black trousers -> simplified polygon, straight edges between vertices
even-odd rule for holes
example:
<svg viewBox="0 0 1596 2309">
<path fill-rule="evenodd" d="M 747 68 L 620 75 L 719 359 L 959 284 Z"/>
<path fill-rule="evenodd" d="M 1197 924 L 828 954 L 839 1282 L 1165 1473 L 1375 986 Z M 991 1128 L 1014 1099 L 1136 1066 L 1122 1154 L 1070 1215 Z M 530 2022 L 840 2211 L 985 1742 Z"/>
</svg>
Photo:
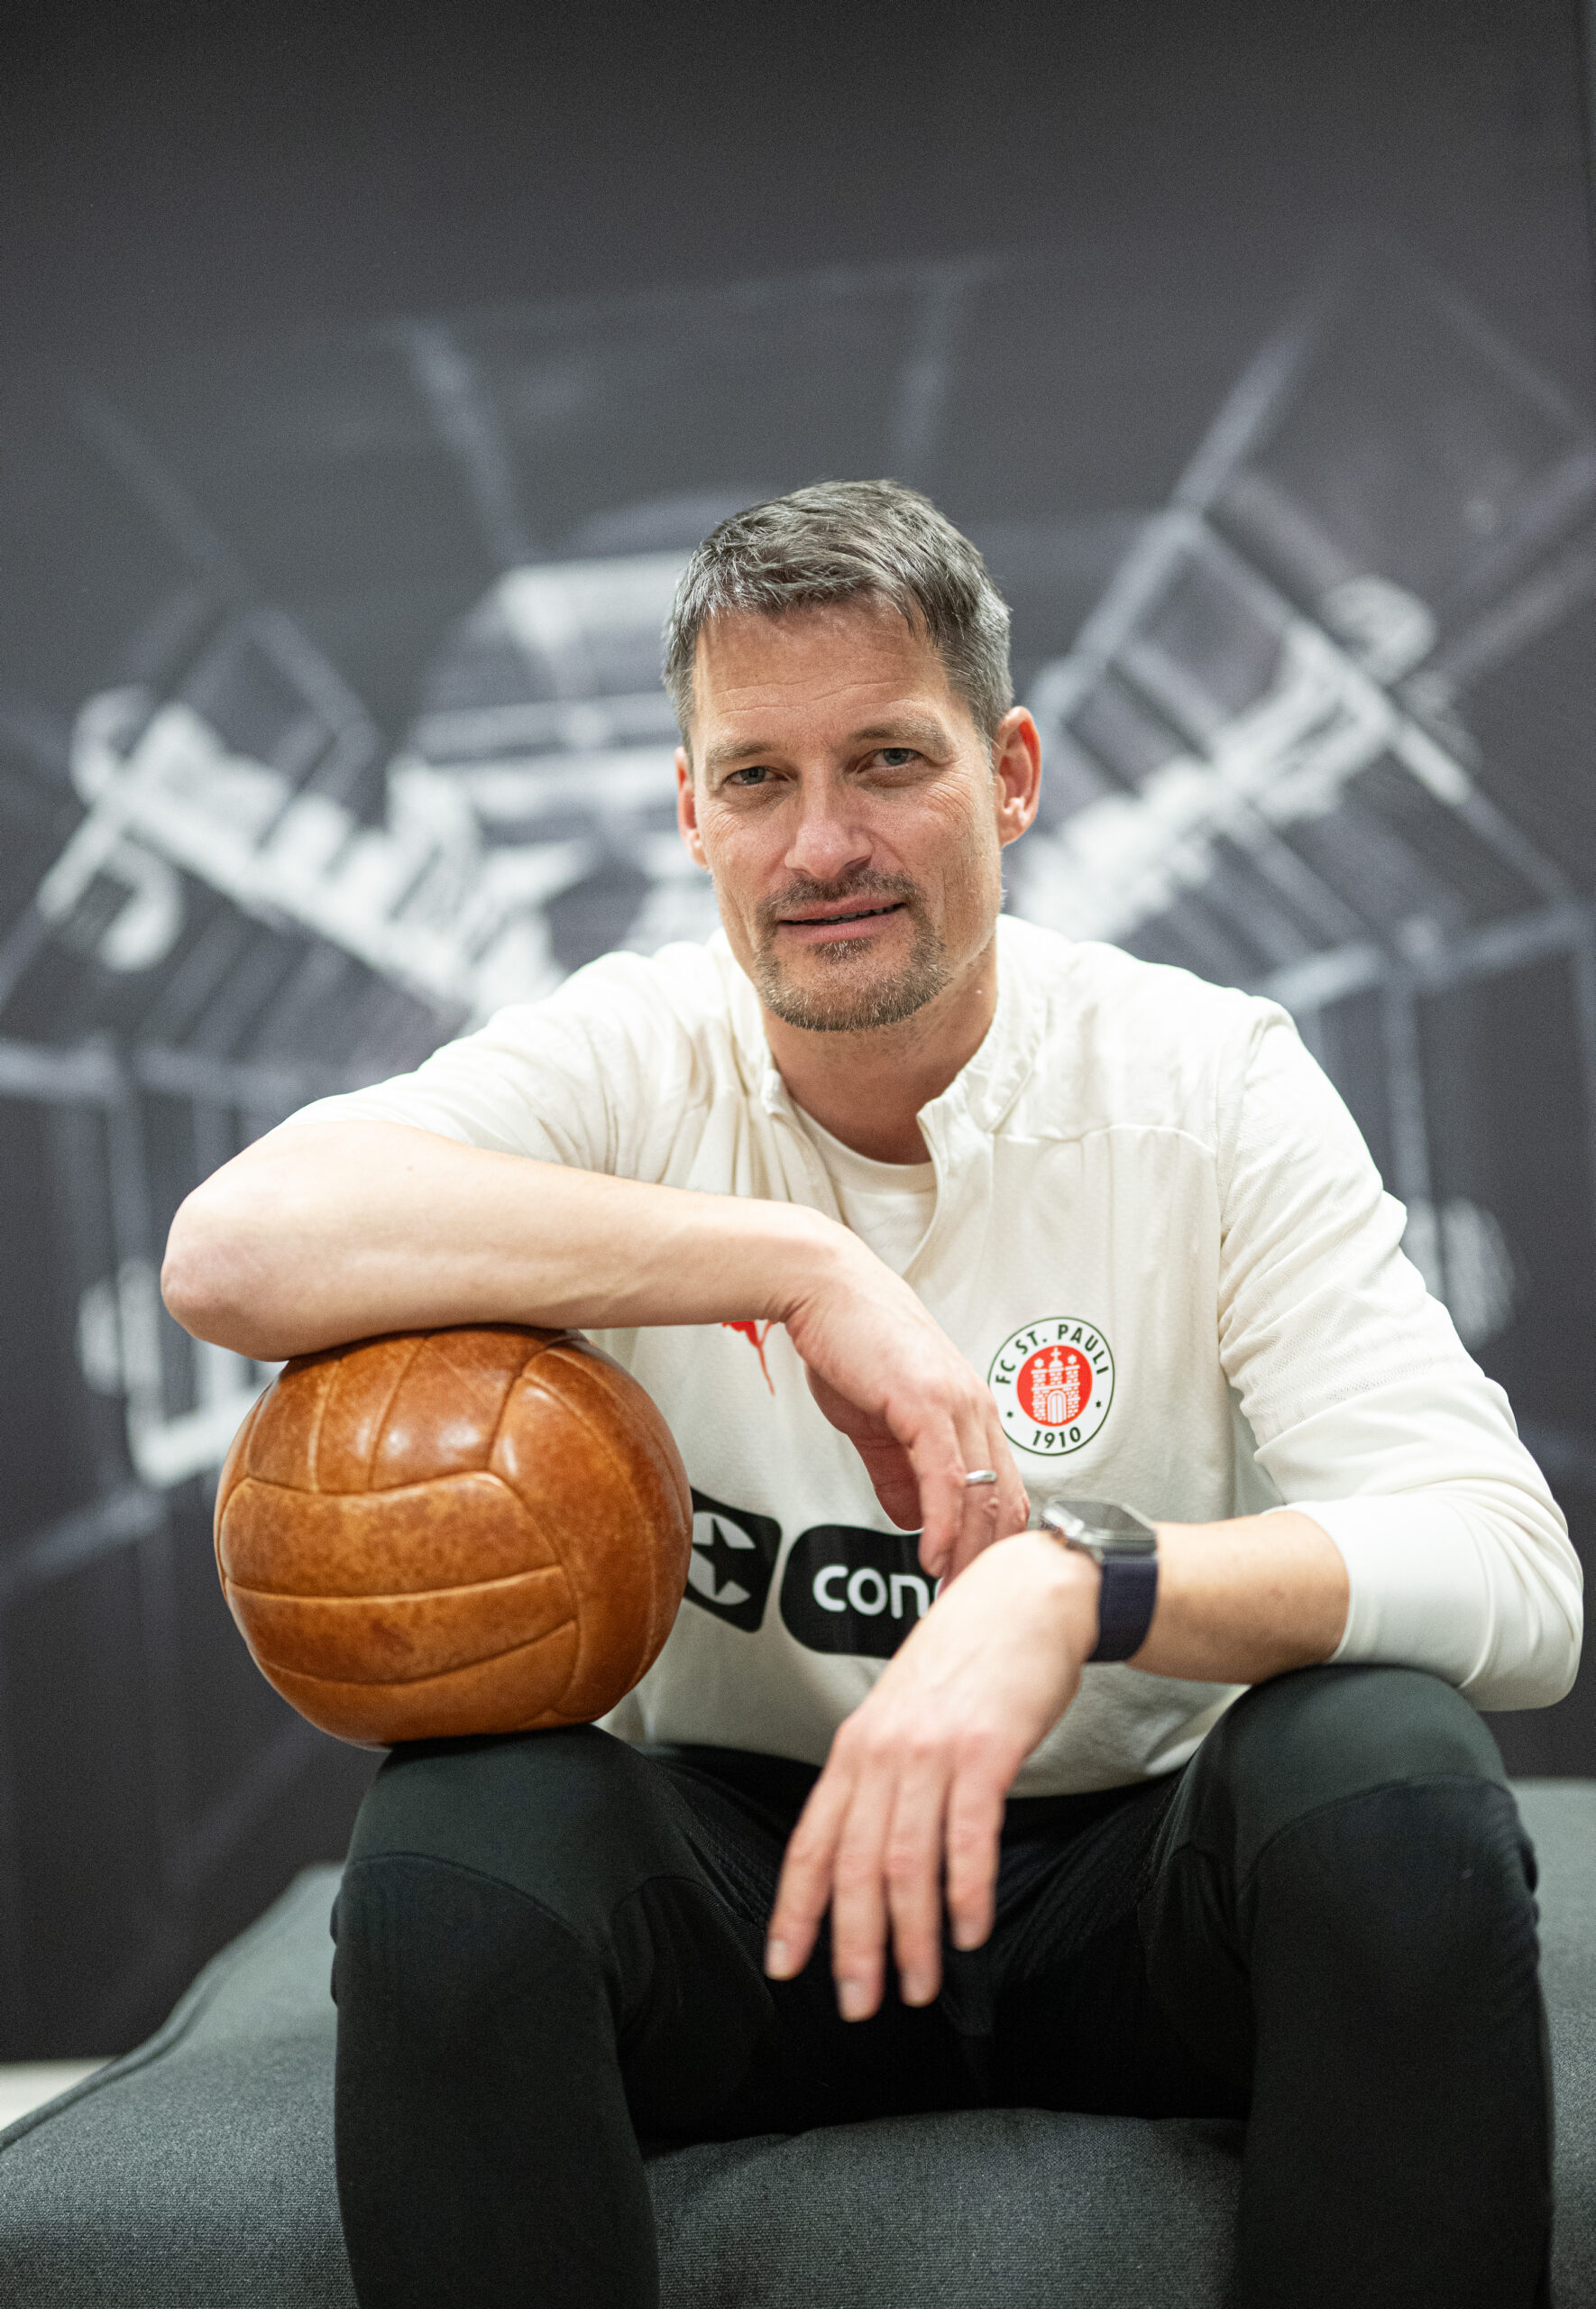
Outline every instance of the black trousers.
<svg viewBox="0 0 1596 2309">
<path fill-rule="evenodd" d="M 1151 2115 L 1247 2115 L 1234 2299 L 1239 2308 L 1530 2309 L 1547 2301 L 1551 2120 L 1529 1849 L 1489 1731 L 1439 1679 L 1403 1668 L 1316 1668 L 1244 1695 L 1178 1777 L 1104 1794 L 1011 1801 L 1004 1835 L 996 1928 L 982 1951 L 949 1952 L 940 2000 L 848 2026 L 837 2016 L 824 1943 L 798 1981 L 766 1982 L 759 1955 L 784 1841 L 815 1774 L 804 1766 L 712 1748 L 633 1750 L 594 1728 L 396 1749 L 361 1813 L 336 1908 L 337 2153 L 343 2221 L 361 2309 L 646 2309 L 657 2299 L 656 2252 L 638 2138 L 705 2139 L 986 2103 Z"/>
</svg>

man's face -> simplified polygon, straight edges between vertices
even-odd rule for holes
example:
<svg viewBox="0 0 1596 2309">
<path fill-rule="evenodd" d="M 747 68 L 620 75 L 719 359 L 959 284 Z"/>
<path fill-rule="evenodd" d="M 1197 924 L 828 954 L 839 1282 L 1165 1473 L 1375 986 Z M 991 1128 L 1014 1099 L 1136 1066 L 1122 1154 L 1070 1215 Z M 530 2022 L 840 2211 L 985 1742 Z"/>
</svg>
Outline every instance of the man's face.
<svg viewBox="0 0 1596 2309">
<path fill-rule="evenodd" d="M 1035 809 L 1038 744 L 1030 715 L 1016 708 L 990 744 L 952 691 L 937 652 L 891 606 L 862 602 L 769 617 L 743 612 L 713 620 L 700 637 L 695 665 L 691 764 L 678 752 L 679 820 L 690 853 L 712 874 L 720 916 L 734 952 L 770 1013 L 792 1025 L 826 1032 L 880 1028 L 914 1014 L 977 966 L 989 945 L 1001 902 L 1001 849 L 1028 825 Z"/>
</svg>

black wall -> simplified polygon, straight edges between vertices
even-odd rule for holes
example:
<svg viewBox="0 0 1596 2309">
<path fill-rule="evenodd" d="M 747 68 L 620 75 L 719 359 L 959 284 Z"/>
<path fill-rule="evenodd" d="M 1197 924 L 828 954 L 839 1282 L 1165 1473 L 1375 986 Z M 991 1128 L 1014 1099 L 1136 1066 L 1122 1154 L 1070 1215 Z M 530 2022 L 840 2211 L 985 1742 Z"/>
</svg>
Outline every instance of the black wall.
<svg viewBox="0 0 1596 2309">
<path fill-rule="evenodd" d="M 702 903 L 673 875 L 653 639 L 673 564 L 722 510 L 822 474 L 892 472 L 929 489 L 984 547 L 1015 608 L 1016 675 L 1050 741 L 1045 823 L 1016 860 L 1010 904 L 1286 999 L 1348 1097 L 1413 1220 L 1412 1246 L 1540 1451 L 1587 1558 L 1596 1547 L 1596 445 L 1582 48 L 1573 0 L 1267 8 L 1096 0 L 1069 8 L 575 12 L 564 23 L 503 9 L 57 10 L 9 20 L 0 78 L 0 2057 L 112 2051 L 148 2028 L 197 1964 L 306 1859 L 337 1853 L 370 1762 L 310 1734 L 254 1675 L 216 1594 L 207 1517 L 219 1445 L 261 1374 L 189 1349 L 150 1286 L 170 1212 L 194 1179 L 317 1089 L 407 1064 L 492 997 L 547 982 L 593 952 L 702 927 Z M 1596 1712 L 1584 1680 L 1559 1708 L 1497 1723 L 1516 1769 L 1596 1773 Z"/>
</svg>

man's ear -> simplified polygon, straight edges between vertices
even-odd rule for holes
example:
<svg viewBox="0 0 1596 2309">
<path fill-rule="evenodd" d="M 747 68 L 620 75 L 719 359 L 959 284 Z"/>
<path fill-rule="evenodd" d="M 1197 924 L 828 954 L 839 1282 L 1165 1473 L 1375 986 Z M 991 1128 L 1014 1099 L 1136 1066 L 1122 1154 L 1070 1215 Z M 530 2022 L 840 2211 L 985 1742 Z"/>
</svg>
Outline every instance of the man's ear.
<svg viewBox="0 0 1596 2309">
<path fill-rule="evenodd" d="M 1000 844 L 1005 846 L 1018 839 L 1032 824 L 1039 805 L 1041 765 L 1040 731 L 1029 710 L 1015 706 L 1002 719 L 991 739 Z"/>
<path fill-rule="evenodd" d="M 679 746 L 674 752 L 674 764 L 677 781 L 677 816 L 679 831 L 688 853 L 696 865 L 707 872 L 709 867 L 697 822 L 696 799 L 692 766 L 685 749 Z"/>
</svg>

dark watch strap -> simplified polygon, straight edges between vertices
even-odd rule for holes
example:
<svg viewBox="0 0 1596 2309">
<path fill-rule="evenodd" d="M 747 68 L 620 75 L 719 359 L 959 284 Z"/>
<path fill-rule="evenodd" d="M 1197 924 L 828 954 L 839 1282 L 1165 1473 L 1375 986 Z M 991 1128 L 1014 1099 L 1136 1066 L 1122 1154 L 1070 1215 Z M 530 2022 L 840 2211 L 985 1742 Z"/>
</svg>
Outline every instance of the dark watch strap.
<svg viewBox="0 0 1596 2309">
<path fill-rule="evenodd" d="M 1153 1614 L 1157 1594 L 1158 1559 L 1155 1552 L 1135 1555 L 1105 1554 L 1102 1559 L 1099 1599 L 1099 1640 L 1088 1660 L 1093 1663 L 1124 1660 L 1140 1649 L 1147 1634 Z"/>
</svg>

